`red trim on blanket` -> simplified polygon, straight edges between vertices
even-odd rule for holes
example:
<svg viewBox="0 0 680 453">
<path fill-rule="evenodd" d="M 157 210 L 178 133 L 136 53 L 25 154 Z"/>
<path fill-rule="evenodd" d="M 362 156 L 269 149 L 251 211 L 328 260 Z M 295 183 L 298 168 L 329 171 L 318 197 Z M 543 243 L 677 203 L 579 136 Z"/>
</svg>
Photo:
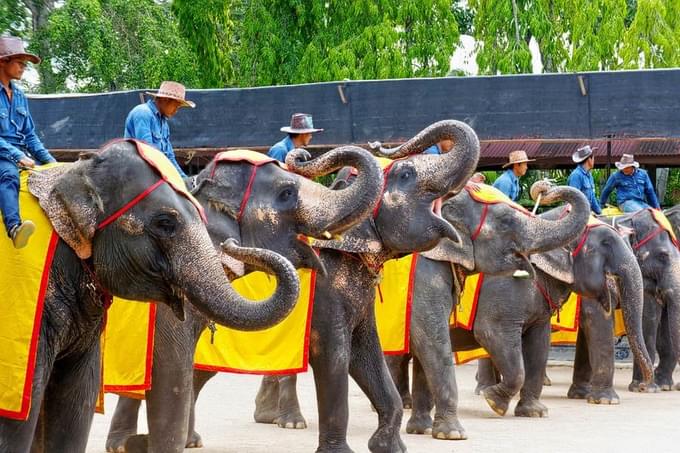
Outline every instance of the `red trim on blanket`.
<svg viewBox="0 0 680 453">
<path fill-rule="evenodd" d="M 43 316 L 44 300 L 49 278 L 51 267 L 59 237 L 53 230 L 50 240 L 44 264 L 38 296 L 29 351 L 27 367 L 22 398 L 21 408 L 18 412 L 5 410 L 0 409 L 0 416 L 23 421 L 27 420 L 31 408 L 32 390 L 32 386 L 37 356 L 37 350 Z"/>
<path fill-rule="evenodd" d="M 399 355 L 408 354 L 410 350 L 410 330 L 412 307 L 413 292 L 417 263 L 419 255 L 418 253 L 413 253 L 409 275 L 409 282 L 407 291 L 407 295 L 405 319 L 405 328 L 403 348 L 401 350 L 391 351 L 383 351 L 383 355 Z"/>
</svg>

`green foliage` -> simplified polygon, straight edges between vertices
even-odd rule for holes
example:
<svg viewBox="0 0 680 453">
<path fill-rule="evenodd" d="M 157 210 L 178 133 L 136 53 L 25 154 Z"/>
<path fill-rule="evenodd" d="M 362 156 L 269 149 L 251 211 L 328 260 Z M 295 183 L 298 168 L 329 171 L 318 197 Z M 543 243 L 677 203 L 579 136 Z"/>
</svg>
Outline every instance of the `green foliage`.
<svg viewBox="0 0 680 453">
<path fill-rule="evenodd" d="M 240 86 L 254 86 L 350 79 L 374 79 L 447 75 L 449 68 L 449 61 L 459 37 L 456 18 L 450 0 L 356 0 L 351 2 L 336 0 L 268 0 L 262 1 L 242 0 L 234 12 L 240 19 L 235 33 L 238 44 L 236 52 L 236 80 Z"/>
<path fill-rule="evenodd" d="M 162 80 L 178 80 L 190 86 L 198 86 L 197 67 L 197 58 L 188 45 L 180 36 L 176 23 L 167 5 L 148 0 L 68 0 L 51 14 L 47 25 L 36 33 L 37 38 L 49 44 L 49 55 L 44 55 L 44 65 L 53 71 L 53 85 L 41 86 L 44 92 L 69 91 L 74 84 L 77 91 L 90 92 L 128 89 L 145 87 L 156 88 Z"/>
<path fill-rule="evenodd" d="M 0 34 L 6 33 L 15 36 L 23 36 L 29 29 L 30 25 L 28 19 L 28 13 L 24 5 L 24 3 L 19 0 L 0 0 Z"/>
<path fill-rule="evenodd" d="M 624 36 L 621 51 L 621 57 L 624 67 L 632 69 L 643 68 L 664 68 L 677 66 L 680 62 L 680 19 L 678 13 L 680 6 L 680 0 L 639 0 L 637 4 L 637 10 L 634 18 Z"/>
</svg>

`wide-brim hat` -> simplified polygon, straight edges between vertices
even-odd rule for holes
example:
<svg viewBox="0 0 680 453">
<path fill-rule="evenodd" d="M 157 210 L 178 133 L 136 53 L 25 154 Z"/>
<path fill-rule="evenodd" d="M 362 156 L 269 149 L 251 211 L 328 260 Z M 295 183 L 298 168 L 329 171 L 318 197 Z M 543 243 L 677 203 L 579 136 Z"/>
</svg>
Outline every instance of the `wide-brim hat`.
<svg viewBox="0 0 680 453">
<path fill-rule="evenodd" d="M 186 107 L 195 108 L 196 104 L 193 102 L 185 99 L 186 91 L 185 86 L 177 82 L 169 81 L 164 81 L 157 92 L 146 92 L 146 94 L 155 97 L 161 97 L 175 100 L 179 102 L 181 106 Z"/>
<path fill-rule="evenodd" d="M 282 132 L 298 134 L 310 133 L 314 133 L 319 132 L 324 130 L 321 128 L 314 128 L 313 122 L 312 115 L 304 113 L 294 113 L 291 117 L 290 126 L 285 126 L 280 129 Z"/>
<path fill-rule="evenodd" d="M 35 64 L 39 64 L 41 60 L 38 56 L 25 51 L 24 44 L 21 39 L 14 37 L 0 37 L 0 59 L 9 58 L 22 58 L 30 61 Z"/>
<path fill-rule="evenodd" d="M 634 160 L 634 156 L 630 154 L 623 154 L 620 160 L 620 161 L 615 162 L 615 166 L 620 170 L 623 170 L 624 168 L 631 167 L 639 168 L 639 164 L 638 162 Z"/>
<path fill-rule="evenodd" d="M 505 168 L 514 164 L 518 163 L 535 161 L 535 159 L 529 159 L 526 153 L 526 151 L 522 150 L 518 150 L 510 152 L 509 157 L 509 162 L 503 165 L 502 168 Z"/>
<path fill-rule="evenodd" d="M 585 145 L 585 146 L 578 148 L 577 151 L 572 154 L 572 160 L 576 163 L 580 163 L 584 161 L 589 158 L 598 147 L 590 147 L 589 145 Z"/>
</svg>

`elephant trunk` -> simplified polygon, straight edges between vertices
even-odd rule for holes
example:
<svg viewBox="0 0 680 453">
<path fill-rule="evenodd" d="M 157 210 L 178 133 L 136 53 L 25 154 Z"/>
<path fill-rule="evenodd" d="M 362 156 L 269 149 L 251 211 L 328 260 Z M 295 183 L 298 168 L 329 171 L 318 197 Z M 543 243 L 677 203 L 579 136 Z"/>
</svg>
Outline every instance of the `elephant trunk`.
<svg viewBox="0 0 680 453">
<path fill-rule="evenodd" d="M 530 254 L 544 252 L 561 246 L 578 238 L 582 233 L 588 221 L 590 214 L 590 204 L 579 190 L 566 186 L 553 186 L 541 180 L 532 186 L 531 191 L 532 197 L 542 194 L 541 203 L 552 203 L 556 201 L 563 201 L 570 204 L 570 209 L 565 213 L 564 209 L 553 210 L 545 216 L 523 219 L 523 227 L 526 232 L 523 236 L 525 243 L 520 246 Z"/>
<path fill-rule="evenodd" d="M 296 150 L 288 154 L 286 164 L 291 171 L 309 178 L 327 174 L 346 166 L 351 166 L 357 170 L 358 175 L 351 185 L 341 190 L 331 190 L 319 184 L 315 184 L 310 181 L 302 180 L 300 190 L 300 198 L 297 214 L 297 218 L 303 233 L 315 237 L 326 236 L 344 231 L 365 219 L 370 214 L 381 195 L 383 183 L 383 173 L 376 159 L 364 149 L 354 146 L 343 146 L 332 150 L 311 161 L 303 161 L 309 155 L 303 150 Z"/>
<path fill-rule="evenodd" d="M 644 382 L 651 383 L 653 376 L 653 365 L 645 344 L 643 335 L 642 318 L 644 298 L 642 274 L 638 266 L 629 264 L 637 262 L 631 250 L 627 249 L 623 252 L 632 256 L 617 259 L 618 266 L 612 271 L 618 278 L 619 288 L 621 292 L 620 303 L 629 344 L 642 373 Z"/>
<path fill-rule="evenodd" d="M 293 308 L 297 300 L 299 292 L 299 281 L 295 270 L 288 260 L 273 252 L 261 249 L 238 247 L 233 240 L 223 243 L 223 251 L 238 260 L 272 274 L 277 278 L 277 286 L 275 292 L 268 298 L 262 302 L 249 301 L 238 294 L 231 286 L 218 259 L 205 259 L 206 256 L 215 256 L 216 252 L 208 241 L 204 240 L 199 250 L 195 250 L 196 242 L 190 253 L 186 253 L 184 261 L 178 264 L 180 283 L 173 289 L 186 299 L 208 318 L 224 326 L 240 330 L 260 330 L 273 326 L 285 318 Z"/>
</svg>

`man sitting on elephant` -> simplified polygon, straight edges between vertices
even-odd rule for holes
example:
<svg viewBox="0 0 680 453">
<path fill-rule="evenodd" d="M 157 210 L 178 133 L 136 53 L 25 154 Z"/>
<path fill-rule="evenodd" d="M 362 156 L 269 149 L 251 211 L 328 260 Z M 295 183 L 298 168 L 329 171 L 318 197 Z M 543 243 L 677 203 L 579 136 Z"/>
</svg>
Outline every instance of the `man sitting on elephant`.
<svg viewBox="0 0 680 453">
<path fill-rule="evenodd" d="M 29 61 L 37 65 L 41 60 L 35 55 L 25 52 L 23 43 L 20 39 L 12 37 L 2 37 L 0 41 L 0 209 L 8 235 L 12 240 L 15 248 L 24 248 L 36 228 L 31 220 L 20 221 L 18 200 L 19 192 L 19 179 L 18 166 L 27 167 L 35 167 L 34 159 L 44 164 L 51 163 L 56 161 L 37 136 L 28 106 L 27 99 L 22 90 L 14 84 L 13 80 L 20 80 Z"/>
<path fill-rule="evenodd" d="M 591 210 L 597 214 L 601 214 L 601 207 L 595 195 L 595 186 L 593 177 L 591 171 L 593 169 L 595 160 L 593 151 L 599 148 L 595 147 L 592 148 L 588 145 L 579 148 L 572 156 L 572 160 L 579 165 L 573 170 L 568 179 L 568 185 L 581 191 L 590 203 Z"/>
<path fill-rule="evenodd" d="M 273 145 L 269 150 L 267 155 L 276 159 L 281 162 L 285 162 L 287 154 L 294 149 L 308 146 L 311 141 L 313 134 L 324 130 L 320 128 L 314 128 L 313 123 L 312 115 L 304 113 L 294 113 L 291 117 L 290 126 L 283 127 L 279 130 L 288 134 L 285 138 Z"/>
<path fill-rule="evenodd" d="M 508 169 L 494 182 L 493 187 L 497 188 L 506 195 L 513 201 L 517 201 L 520 196 L 520 189 L 519 178 L 525 175 L 528 169 L 528 162 L 534 161 L 536 159 L 529 159 L 525 151 L 521 150 L 511 151 L 509 155 L 509 162 L 503 165 L 501 168 L 512 167 Z"/>
<path fill-rule="evenodd" d="M 616 194 L 617 204 L 623 212 L 634 212 L 642 209 L 652 207 L 659 210 L 660 206 L 653 185 L 646 171 L 639 168 L 639 163 L 634 160 L 634 156 L 629 154 L 623 154 L 622 159 L 614 164 L 620 170 L 610 176 L 602 192 L 600 199 L 600 204 L 604 206 L 607 201 L 612 190 L 616 189 Z"/>
</svg>

